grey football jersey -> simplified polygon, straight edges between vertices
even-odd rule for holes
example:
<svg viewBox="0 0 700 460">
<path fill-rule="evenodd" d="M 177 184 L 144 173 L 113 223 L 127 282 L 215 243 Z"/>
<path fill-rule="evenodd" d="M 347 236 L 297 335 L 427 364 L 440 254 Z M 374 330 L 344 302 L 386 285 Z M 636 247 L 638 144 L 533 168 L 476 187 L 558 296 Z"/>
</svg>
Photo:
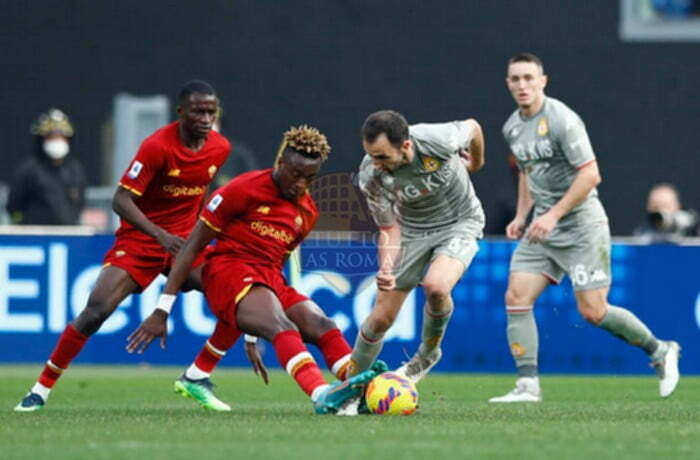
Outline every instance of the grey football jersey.
<svg viewBox="0 0 700 460">
<path fill-rule="evenodd" d="M 530 193 L 534 201 L 536 216 L 543 214 L 561 199 L 567 191 L 577 175 L 579 168 L 594 160 L 595 156 L 583 122 L 577 114 L 562 102 L 554 98 L 546 97 L 542 109 L 536 114 L 530 117 L 523 117 L 517 109 L 504 124 L 503 134 L 517 160 L 520 170 L 526 174 Z M 565 226 L 607 221 L 605 212 L 597 196 L 595 187 L 583 202 L 560 220 L 559 226 Z"/>
<path fill-rule="evenodd" d="M 464 120 L 446 123 L 413 125 L 409 127 L 409 136 L 413 143 L 415 155 L 411 163 L 403 165 L 393 171 L 389 172 L 375 168 L 369 155 L 365 155 L 359 169 L 359 185 L 367 199 L 370 211 L 378 226 L 390 226 L 397 222 L 403 231 L 420 231 L 437 229 L 467 219 L 472 219 L 483 224 L 484 216 L 481 204 L 459 155 L 460 151 L 468 147 L 473 135 L 473 127 Z"/>
</svg>

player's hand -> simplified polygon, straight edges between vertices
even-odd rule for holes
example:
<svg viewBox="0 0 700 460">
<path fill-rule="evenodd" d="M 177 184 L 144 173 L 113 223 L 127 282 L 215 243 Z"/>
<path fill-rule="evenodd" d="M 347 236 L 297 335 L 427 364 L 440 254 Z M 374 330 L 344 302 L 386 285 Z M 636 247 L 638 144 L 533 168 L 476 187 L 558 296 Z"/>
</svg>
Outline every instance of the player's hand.
<svg viewBox="0 0 700 460">
<path fill-rule="evenodd" d="M 529 242 L 534 243 L 543 242 L 555 227 L 559 219 L 550 212 L 548 212 L 536 218 L 533 221 L 527 230 L 525 236 Z"/>
<path fill-rule="evenodd" d="M 396 285 L 395 277 L 392 272 L 382 270 L 377 273 L 376 278 L 377 286 L 379 290 L 385 291 L 389 291 L 394 289 Z"/>
<path fill-rule="evenodd" d="M 269 384 L 269 380 L 267 371 L 265 366 L 262 360 L 259 349 L 256 343 L 245 342 L 245 352 L 248 359 L 251 363 L 255 374 L 261 376 L 261 377 L 266 385 Z"/>
<path fill-rule="evenodd" d="M 506 236 L 510 239 L 516 240 L 521 238 L 524 232 L 525 228 L 525 219 L 520 218 L 516 217 L 507 225 L 506 230 Z"/>
<path fill-rule="evenodd" d="M 156 309 L 152 314 L 143 321 L 135 331 L 131 333 L 127 339 L 128 343 L 125 349 L 130 353 L 135 353 L 142 354 L 156 337 L 161 337 L 160 344 L 162 349 L 166 349 L 167 333 L 167 319 L 168 315 L 164 311 Z"/>
<path fill-rule="evenodd" d="M 181 237 L 171 234 L 167 232 L 163 231 L 156 238 L 159 244 L 168 252 L 173 255 L 177 255 L 177 254 L 185 243 L 185 239 Z"/>
</svg>

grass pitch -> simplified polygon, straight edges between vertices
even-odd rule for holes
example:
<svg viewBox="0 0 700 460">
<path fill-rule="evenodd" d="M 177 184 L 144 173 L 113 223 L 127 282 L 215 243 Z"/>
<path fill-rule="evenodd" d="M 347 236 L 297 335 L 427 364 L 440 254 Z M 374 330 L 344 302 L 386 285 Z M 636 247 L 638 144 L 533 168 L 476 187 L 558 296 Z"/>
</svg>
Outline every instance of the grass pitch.
<svg viewBox="0 0 700 460">
<path fill-rule="evenodd" d="M 585 377 L 543 376 L 544 403 L 532 405 L 493 405 L 485 402 L 489 397 L 506 392 L 513 384 L 513 376 L 455 375 L 431 375 L 419 386 L 420 408 L 416 415 L 405 417 L 360 416 L 352 418 L 314 415 L 310 402 L 286 375 L 273 371 L 270 386 L 265 386 L 248 370 L 219 370 L 214 374 L 218 395 L 233 406 L 233 413 L 210 413 L 173 392 L 173 381 L 183 371 L 178 368 L 150 368 L 73 366 L 58 384 L 45 410 L 34 413 L 12 413 L 13 408 L 37 377 L 40 366 L 0 366 L 0 459 L 64 458 L 69 459 L 259 459 L 355 459 L 385 458 L 441 460 L 447 458 L 530 459 L 700 459 L 700 377 L 684 378 L 677 392 L 666 401 L 658 398 L 656 377 Z"/>
</svg>

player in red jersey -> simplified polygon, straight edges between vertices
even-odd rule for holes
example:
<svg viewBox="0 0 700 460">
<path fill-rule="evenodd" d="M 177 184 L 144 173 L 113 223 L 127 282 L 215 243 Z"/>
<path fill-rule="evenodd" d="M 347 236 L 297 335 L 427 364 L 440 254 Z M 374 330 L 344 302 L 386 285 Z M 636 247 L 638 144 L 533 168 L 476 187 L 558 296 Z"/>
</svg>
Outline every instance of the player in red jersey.
<svg viewBox="0 0 700 460">
<path fill-rule="evenodd" d="M 216 243 L 203 268 L 203 287 L 209 306 L 218 319 L 215 335 L 223 330 L 227 331 L 226 344 L 220 347 L 210 344 L 201 352 L 210 355 L 209 366 L 190 378 L 186 372 L 176 383 L 176 390 L 195 399 L 206 408 L 217 410 L 230 410 L 229 406 L 216 399 L 212 392 L 198 381 L 206 381 L 221 352 L 232 346 L 242 332 L 264 338 L 272 343 L 280 363 L 310 397 L 318 414 L 336 412 L 346 400 L 359 395 L 362 386 L 376 375 L 375 370 L 369 370 L 346 381 L 327 385 L 316 363 L 305 347 L 303 340 L 318 344 L 329 366 L 343 376 L 345 370 L 338 363 L 347 363 L 351 349 L 334 324 L 315 303 L 289 286 L 281 273 L 284 261 L 310 232 L 318 217 L 318 210 L 307 189 L 331 150 L 325 138 L 316 128 L 302 126 L 286 131 L 280 150 L 279 160 L 275 168 L 250 172 L 237 177 L 215 192 L 203 211 L 196 226 L 176 260 L 156 309 L 130 337 L 129 351 L 143 351 L 154 338 L 160 337 L 163 345 L 167 331 L 167 317 L 180 287 L 200 251 L 214 238 Z"/>
<path fill-rule="evenodd" d="M 113 209 L 121 218 L 121 227 L 117 230 L 115 244 L 104 256 L 104 266 L 88 299 L 86 308 L 66 327 L 37 382 L 14 410 L 23 412 L 34 411 L 43 407 L 56 381 L 82 349 L 89 337 L 99 329 L 103 323 L 129 294 L 143 291 L 160 273 L 166 273 L 195 223 L 209 185 L 218 169 L 225 161 L 231 150 L 229 142 L 211 129 L 219 107 L 218 99 L 211 85 L 201 81 L 190 81 L 179 91 L 177 111 L 179 120 L 158 130 L 145 140 L 121 180 L 113 198 Z M 182 289 L 201 288 L 201 272 L 201 268 L 188 275 Z"/>
</svg>

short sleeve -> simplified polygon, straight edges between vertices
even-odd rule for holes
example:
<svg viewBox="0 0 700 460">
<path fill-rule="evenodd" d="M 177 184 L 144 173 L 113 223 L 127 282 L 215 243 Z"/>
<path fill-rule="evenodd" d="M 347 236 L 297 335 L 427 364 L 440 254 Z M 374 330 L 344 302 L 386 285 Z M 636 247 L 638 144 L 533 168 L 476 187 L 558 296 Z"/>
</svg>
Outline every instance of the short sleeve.
<svg viewBox="0 0 700 460">
<path fill-rule="evenodd" d="M 213 230 L 217 232 L 221 232 L 228 222 L 244 213 L 247 208 L 249 194 L 248 194 L 245 186 L 238 180 L 235 179 L 224 186 L 216 190 L 211 196 L 204 207 L 200 215 L 200 220 Z"/>
<path fill-rule="evenodd" d="M 578 168 L 592 161 L 596 158 L 583 121 L 576 114 L 571 114 L 565 118 L 565 123 L 561 128 L 560 147 L 567 160 L 573 167 Z"/>
<path fill-rule="evenodd" d="M 161 147 L 153 140 L 150 138 L 144 141 L 140 147 L 139 150 L 120 180 L 119 185 L 128 190 L 140 196 L 144 193 L 152 179 L 163 166 L 163 160 L 164 156 Z"/>
<path fill-rule="evenodd" d="M 448 160 L 453 155 L 458 154 L 469 146 L 474 134 L 474 129 L 472 124 L 465 121 L 455 121 L 446 123 L 424 123 L 410 126 L 410 135 L 420 153 L 429 155 L 444 160 Z"/>
<path fill-rule="evenodd" d="M 365 157 L 360 167 L 358 175 L 358 185 L 365 196 L 367 201 L 369 210 L 376 224 L 380 227 L 388 227 L 393 226 L 396 222 L 396 217 L 393 208 L 393 203 L 379 182 L 379 178 L 374 172 L 374 167 L 369 157 Z"/>
</svg>

